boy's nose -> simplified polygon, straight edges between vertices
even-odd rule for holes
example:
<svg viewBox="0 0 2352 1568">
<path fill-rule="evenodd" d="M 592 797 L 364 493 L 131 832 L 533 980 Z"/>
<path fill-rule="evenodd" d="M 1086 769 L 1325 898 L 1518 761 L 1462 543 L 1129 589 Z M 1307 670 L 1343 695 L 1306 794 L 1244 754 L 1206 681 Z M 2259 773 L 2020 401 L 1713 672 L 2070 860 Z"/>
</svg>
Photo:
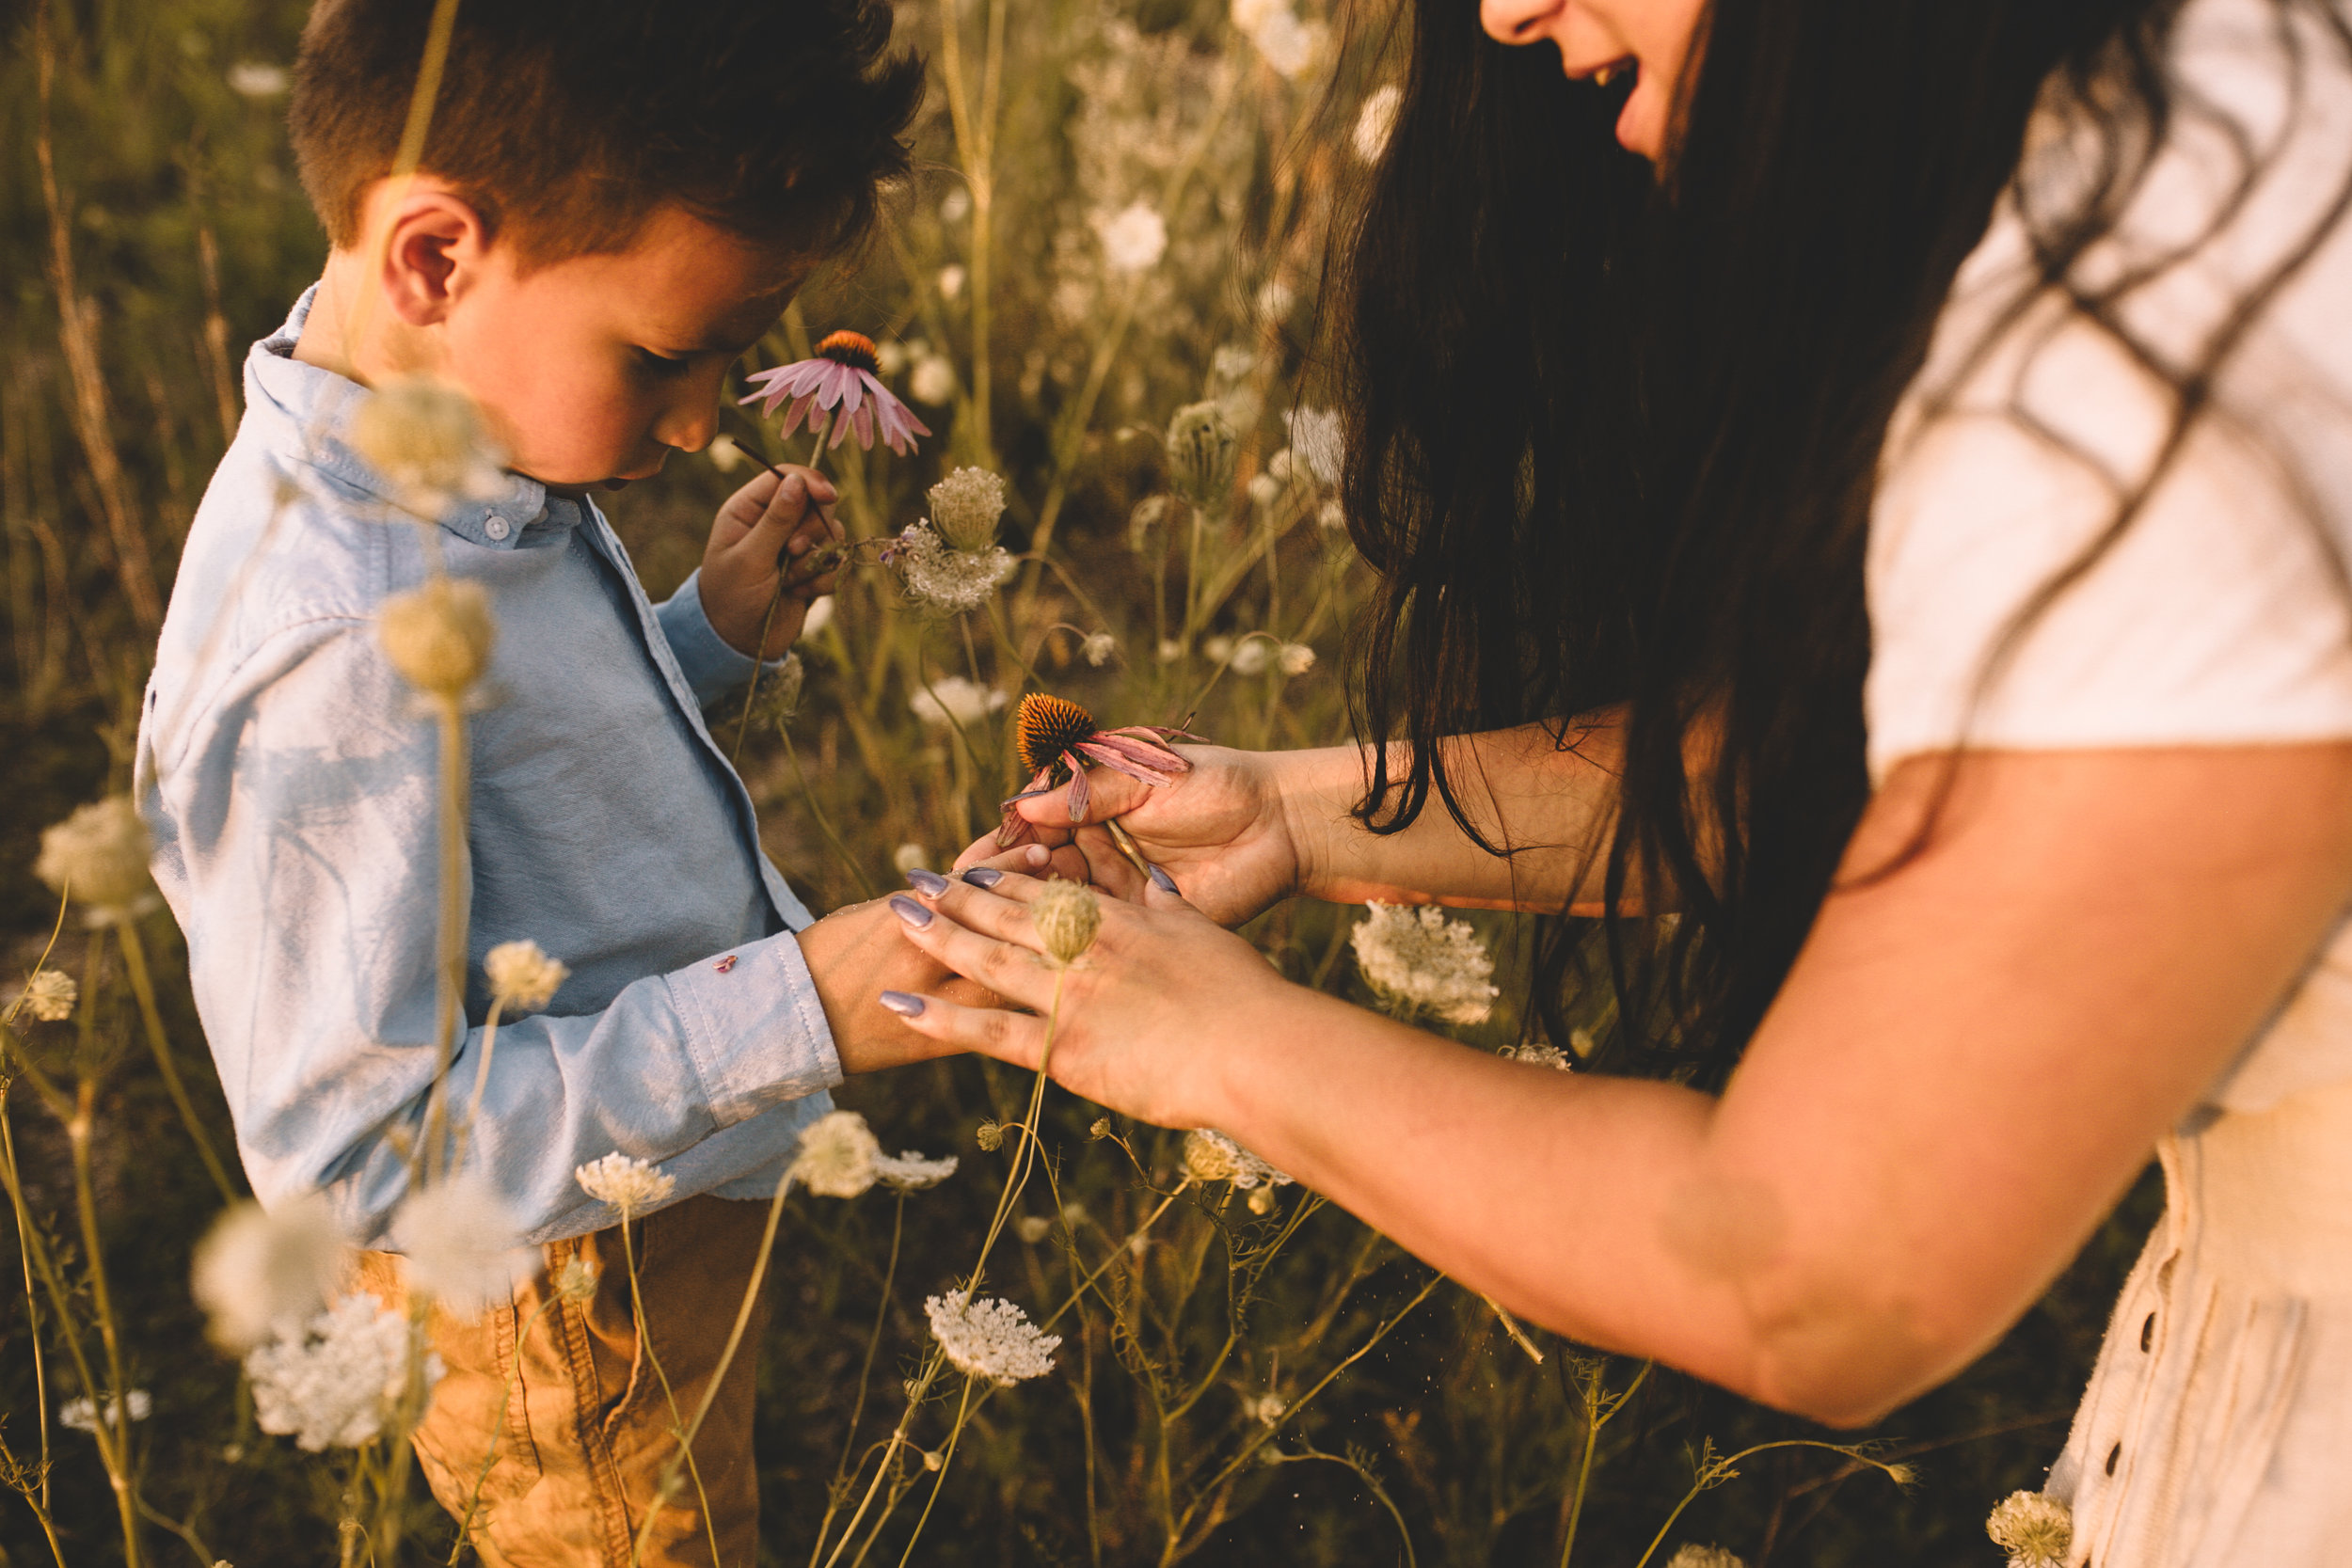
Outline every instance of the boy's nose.
<svg viewBox="0 0 2352 1568">
<path fill-rule="evenodd" d="M 654 439 L 661 445 L 689 452 L 698 452 L 708 446 L 717 433 L 719 415 L 717 391 L 714 388 L 702 395 L 672 405 L 663 411 L 653 431 Z"/>
</svg>

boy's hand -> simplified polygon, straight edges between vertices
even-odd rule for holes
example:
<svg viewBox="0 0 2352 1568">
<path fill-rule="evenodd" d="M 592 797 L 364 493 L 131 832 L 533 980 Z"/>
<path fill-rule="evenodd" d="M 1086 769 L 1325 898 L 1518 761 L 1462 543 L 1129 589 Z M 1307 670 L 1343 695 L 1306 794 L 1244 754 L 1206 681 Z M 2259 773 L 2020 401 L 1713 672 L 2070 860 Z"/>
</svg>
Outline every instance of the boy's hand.
<svg viewBox="0 0 2352 1568">
<path fill-rule="evenodd" d="M 724 503 L 716 515 L 702 562 L 701 595 L 706 614 L 723 640 L 740 653 L 769 661 L 782 657 L 800 635 L 811 601 L 834 591 L 839 570 L 812 571 L 811 556 L 838 545 L 845 535 L 832 511 L 838 491 L 824 476 L 803 467 L 789 466 L 755 476 Z M 780 581 L 787 585 L 780 601 L 775 598 Z"/>
</svg>

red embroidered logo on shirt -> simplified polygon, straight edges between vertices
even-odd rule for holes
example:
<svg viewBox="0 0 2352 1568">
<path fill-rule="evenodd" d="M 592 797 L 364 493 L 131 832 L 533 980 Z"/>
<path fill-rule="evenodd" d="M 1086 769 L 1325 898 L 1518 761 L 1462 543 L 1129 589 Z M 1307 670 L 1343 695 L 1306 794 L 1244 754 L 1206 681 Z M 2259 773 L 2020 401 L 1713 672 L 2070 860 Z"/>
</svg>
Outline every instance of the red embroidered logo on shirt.
<svg viewBox="0 0 2352 1568">
<path fill-rule="evenodd" d="M 713 967 L 718 973 L 724 974 L 730 972 L 736 965 L 738 961 L 738 955 L 730 954 L 716 961 Z"/>
</svg>

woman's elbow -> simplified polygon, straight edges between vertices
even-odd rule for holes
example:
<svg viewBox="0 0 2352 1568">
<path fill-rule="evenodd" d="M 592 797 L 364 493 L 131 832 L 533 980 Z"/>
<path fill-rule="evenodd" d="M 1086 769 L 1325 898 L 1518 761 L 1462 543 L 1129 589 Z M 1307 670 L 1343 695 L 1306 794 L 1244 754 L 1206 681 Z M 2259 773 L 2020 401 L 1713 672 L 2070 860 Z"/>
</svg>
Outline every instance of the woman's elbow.
<svg viewBox="0 0 2352 1568">
<path fill-rule="evenodd" d="M 1829 1427 L 1849 1430 L 1872 1425 L 1951 1375 L 1972 1354 L 1946 1325 L 1928 1321 L 1912 1302 L 1826 1291 L 1814 1295 L 1809 1306 L 1777 1310 L 1754 1319 L 1746 1386 L 1737 1390 L 1760 1402 Z"/>
</svg>

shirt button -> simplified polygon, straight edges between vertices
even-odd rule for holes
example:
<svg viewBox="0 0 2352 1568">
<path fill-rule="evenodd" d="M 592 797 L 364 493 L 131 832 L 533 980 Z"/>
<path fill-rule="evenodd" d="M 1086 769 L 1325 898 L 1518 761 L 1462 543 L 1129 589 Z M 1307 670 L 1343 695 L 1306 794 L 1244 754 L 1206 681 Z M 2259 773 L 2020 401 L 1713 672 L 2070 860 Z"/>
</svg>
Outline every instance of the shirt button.
<svg viewBox="0 0 2352 1568">
<path fill-rule="evenodd" d="M 503 517 L 493 515 L 485 523 L 485 531 L 494 541 L 502 541 L 507 538 L 511 531 L 509 523 Z"/>
</svg>

